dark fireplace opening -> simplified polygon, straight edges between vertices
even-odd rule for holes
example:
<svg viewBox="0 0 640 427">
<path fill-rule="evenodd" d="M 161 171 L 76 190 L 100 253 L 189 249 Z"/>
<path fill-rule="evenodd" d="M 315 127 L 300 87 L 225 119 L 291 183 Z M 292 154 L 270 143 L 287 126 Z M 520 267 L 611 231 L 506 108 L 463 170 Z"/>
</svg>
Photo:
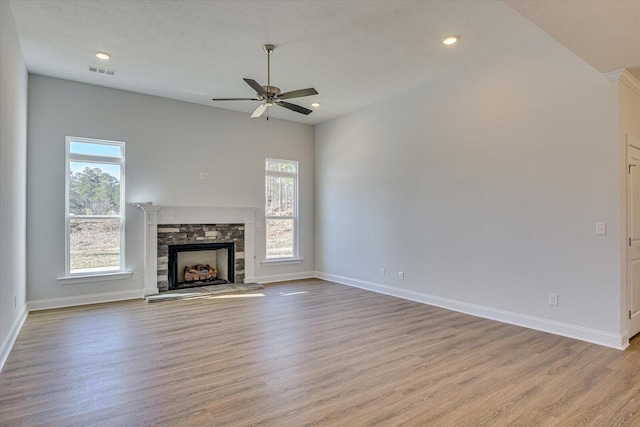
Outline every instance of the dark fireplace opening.
<svg viewBox="0 0 640 427">
<path fill-rule="evenodd" d="M 208 243 L 173 245 L 168 245 L 168 289 L 172 290 L 193 287 L 234 283 L 235 275 L 235 242 L 221 242 L 219 243 Z"/>
</svg>

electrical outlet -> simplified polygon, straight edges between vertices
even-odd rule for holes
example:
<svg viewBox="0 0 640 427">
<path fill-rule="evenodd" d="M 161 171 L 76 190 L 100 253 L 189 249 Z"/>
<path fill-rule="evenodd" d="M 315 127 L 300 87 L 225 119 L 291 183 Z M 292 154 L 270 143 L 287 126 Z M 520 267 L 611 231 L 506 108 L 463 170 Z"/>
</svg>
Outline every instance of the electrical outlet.
<svg viewBox="0 0 640 427">
<path fill-rule="evenodd" d="M 199 175 L 199 179 L 201 180 L 205 180 L 205 174 L 204 172 L 200 172 Z"/>
<path fill-rule="evenodd" d="M 132 278 L 135 280 L 139 278 L 139 273 L 136 271 L 134 271 L 132 275 Z"/>
<path fill-rule="evenodd" d="M 381 276 L 381 277 L 385 277 L 386 275 L 386 270 L 385 268 L 381 268 L 380 272 Z"/>
<path fill-rule="evenodd" d="M 404 280 L 404 272 L 399 272 L 398 275 L 399 280 Z"/>
<path fill-rule="evenodd" d="M 556 306 L 558 306 L 558 294 L 553 293 L 549 293 L 548 298 L 549 296 L 549 305 Z"/>
</svg>

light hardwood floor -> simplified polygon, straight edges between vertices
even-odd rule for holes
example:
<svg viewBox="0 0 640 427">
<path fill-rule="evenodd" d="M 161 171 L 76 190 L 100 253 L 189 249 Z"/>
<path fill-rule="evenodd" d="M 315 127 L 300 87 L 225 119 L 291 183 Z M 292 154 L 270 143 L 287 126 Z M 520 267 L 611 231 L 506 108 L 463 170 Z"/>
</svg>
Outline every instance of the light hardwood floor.
<svg viewBox="0 0 640 427">
<path fill-rule="evenodd" d="M 266 289 L 237 295 L 147 304 L 141 300 L 30 313 L 0 377 L 0 426 L 294 426 L 317 425 L 340 426 L 468 426 L 485 425 L 508 426 L 640 426 L 640 342 L 636 338 L 624 352 L 318 280 L 267 285 Z"/>
</svg>

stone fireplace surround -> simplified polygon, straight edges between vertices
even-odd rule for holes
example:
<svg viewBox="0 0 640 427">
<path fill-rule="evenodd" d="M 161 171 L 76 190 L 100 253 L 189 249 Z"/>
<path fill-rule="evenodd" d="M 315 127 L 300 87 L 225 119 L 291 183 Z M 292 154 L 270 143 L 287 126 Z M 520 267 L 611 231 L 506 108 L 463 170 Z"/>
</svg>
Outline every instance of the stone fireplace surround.
<svg viewBox="0 0 640 427">
<path fill-rule="evenodd" d="M 229 278 L 230 283 L 244 283 L 244 224 L 158 224 L 157 272 L 158 288 L 160 292 L 169 290 L 170 248 L 175 245 L 202 246 L 202 250 L 207 250 L 206 244 L 215 243 L 234 243 L 235 252 L 231 257 L 234 262 L 234 277 Z"/>
<path fill-rule="evenodd" d="M 239 254 L 244 258 L 244 279 L 254 278 L 254 220 L 256 208 L 228 208 L 206 207 L 170 206 L 147 203 L 139 203 L 135 205 L 142 209 L 145 215 L 144 220 L 144 252 L 145 256 L 144 279 L 144 296 L 160 293 L 159 285 L 158 252 L 158 228 L 171 228 L 170 226 L 195 224 L 206 225 L 232 225 L 244 227 L 244 253 Z M 238 255 L 238 248 L 236 248 L 236 258 Z"/>
</svg>

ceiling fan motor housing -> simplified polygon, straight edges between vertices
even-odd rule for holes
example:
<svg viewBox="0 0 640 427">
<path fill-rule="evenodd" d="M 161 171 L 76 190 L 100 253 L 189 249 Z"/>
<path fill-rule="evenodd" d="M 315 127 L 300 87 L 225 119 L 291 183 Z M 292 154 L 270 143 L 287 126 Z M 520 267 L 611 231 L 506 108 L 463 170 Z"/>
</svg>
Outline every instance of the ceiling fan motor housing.
<svg viewBox="0 0 640 427">
<path fill-rule="evenodd" d="M 273 86 L 262 86 L 265 91 L 269 96 L 269 97 L 273 97 L 279 95 L 281 92 L 280 88 Z M 263 97 L 263 95 L 259 93 L 257 93 L 257 95 Z"/>
</svg>

